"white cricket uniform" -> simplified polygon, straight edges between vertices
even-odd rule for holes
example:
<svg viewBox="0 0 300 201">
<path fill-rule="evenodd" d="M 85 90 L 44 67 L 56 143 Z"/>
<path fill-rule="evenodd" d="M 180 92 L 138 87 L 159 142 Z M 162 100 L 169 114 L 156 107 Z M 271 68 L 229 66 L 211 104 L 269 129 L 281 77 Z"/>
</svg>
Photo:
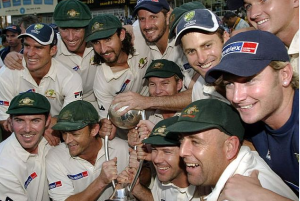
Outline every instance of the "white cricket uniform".
<svg viewBox="0 0 300 201">
<path fill-rule="evenodd" d="M 147 43 L 144 38 L 141 32 L 138 20 L 134 23 L 133 28 L 134 32 L 135 40 L 139 45 L 140 46 L 145 47 L 149 46 L 153 60 L 160 59 L 164 59 L 172 61 L 177 64 L 180 68 L 184 76 L 183 80 L 184 86 L 181 91 L 182 91 L 188 88 L 192 78 L 196 73 L 193 68 L 189 65 L 188 61 L 180 45 L 175 46 L 175 38 L 169 39 L 167 47 L 164 53 L 163 54 L 159 51 L 158 47 L 154 44 Z"/>
<path fill-rule="evenodd" d="M 245 146 L 242 146 L 236 159 L 231 162 L 224 171 L 220 177 L 215 187 L 209 195 L 204 198 L 204 200 L 209 201 L 216 201 L 225 185 L 227 180 L 232 176 L 236 174 L 247 176 L 251 174 L 253 170 L 258 170 L 259 172 L 258 178 L 263 188 L 268 189 L 284 197 L 294 200 L 298 200 L 298 198 L 276 173 L 274 173 L 271 169 L 259 155 L 256 151 L 251 151 L 249 147 Z"/>
<path fill-rule="evenodd" d="M 98 66 L 94 83 L 94 92 L 97 98 L 98 103 L 100 110 L 100 119 L 107 118 L 108 109 L 115 96 L 120 93 L 130 91 L 138 93 L 142 95 L 148 95 L 148 89 L 145 82 L 143 78 L 150 63 L 149 59 L 150 55 L 150 51 L 145 48 L 143 50 L 137 51 L 132 55 L 128 55 L 127 61 L 129 68 L 123 70 L 118 72 L 112 72 L 111 67 L 103 63 L 99 66 Z"/>
<path fill-rule="evenodd" d="M 60 35 L 58 33 L 58 43 L 57 47 L 58 51 L 55 57 L 55 58 L 67 67 L 75 71 L 81 76 L 83 85 L 83 100 L 84 100 L 91 103 L 96 109 L 99 113 L 99 109 L 97 103 L 96 98 L 93 91 L 93 87 L 95 75 L 96 73 L 97 65 L 94 64 L 94 51 L 92 47 L 86 47 L 84 53 L 82 57 L 74 53 L 69 52 L 67 48 L 61 39 Z"/>
<path fill-rule="evenodd" d="M 23 65 L 25 68 L 22 70 L 11 70 L 5 67 L 5 66 L 1 68 L 0 73 L 0 120 L 6 120 L 9 116 L 6 112 L 8 108 L 10 101 L 17 95 L 21 93 L 30 91 L 38 93 L 45 96 L 49 101 L 51 105 L 51 110 L 50 112 L 52 116 L 58 115 L 60 111 L 64 106 L 73 101 L 82 99 L 82 82 L 81 78 L 79 74 L 69 69 L 59 62 L 52 57 L 51 66 L 48 72 L 42 79 L 39 86 L 32 77 L 29 71 L 26 67 L 25 60 L 23 58 Z"/>
<path fill-rule="evenodd" d="M 172 183 L 167 183 L 165 184 L 160 181 L 159 180 L 156 176 L 153 187 L 151 190 L 152 196 L 153 194 L 154 201 L 199 201 L 201 196 L 197 194 L 199 193 L 194 191 L 198 188 L 194 187 L 196 186 L 190 185 L 186 188 L 182 188 L 178 187 Z"/>
<path fill-rule="evenodd" d="M 216 91 L 215 87 L 208 84 L 207 84 L 202 76 L 199 76 L 199 77 L 195 83 L 192 90 L 192 102 L 197 101 L 195 100 L 210 99 L 217 99 L 222 101 L 228 104 L 230 104 L 230 102 L 224 97 Z"/>
<path fill-rule="evenodd" d="M 24 149 L 20 144 L 13 133 L 4 141 L 0 145 L 0 200 L 7 201 L 11 200 L 18 201 L 49 201 L 48 190 L 48 184 L 46 179 L 45 168 L 45 157 L 51 147 L 43 137 L 38 146 L 38 154 L 31 154 Z"/>
<path fill-rule="evenodd" d="M 294 36 L 289 48 L 288 49 L 288 53 L 290 57 L 290 62 L 293 68 L 294 72 L 300 73 L 299 72 L 299 29 L 296 34 Z"/>
<path fill-rule="evenodd" d="M 102 167 L 102 165 L 105 160 L 104 140 L 102 139 L 103 147 L 99 150 L 95 164 L 93 165 L 87 161 L 79 157 L 71 157 L 68 148 L 64 142 L 50 150 L 46 158 L 46 174 L 48 179 L 49 185 L 49 194 L 51 198 L 55 201 L 62 201 L 66 199 L 70 196 L 81 192 L 87 188 L 100 174 Z M 128 146 L 127 142 L 118 138 L 114 138 L 113 140 L 109 141 L 109 150 L 110 160 L 117 156 L 117 169 L 119 174 L 124 170 L 129 163 L 129 159 Z M 111 183 L 102 193 L 98 200 L 104 201 L 104 200 L 109 198 L 113 194 L 113 189 Z"/>
</svg>

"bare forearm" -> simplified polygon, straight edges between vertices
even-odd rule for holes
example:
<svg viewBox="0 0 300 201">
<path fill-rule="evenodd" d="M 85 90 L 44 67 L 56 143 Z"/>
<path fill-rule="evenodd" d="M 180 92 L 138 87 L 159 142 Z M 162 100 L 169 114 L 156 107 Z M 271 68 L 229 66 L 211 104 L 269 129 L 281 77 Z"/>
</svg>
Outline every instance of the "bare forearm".
<svg viewBox="0 0 300 201">
<path fill-rule="evenodd" d="M 192 89 L 189 89 L 187 90 L 171 96 L 153 97 L 149 97 L 149 100 L 151 100 L 147 103 L 151 104 L 150 107 L 152 109 L 168 110 L 175 111 L 180 111 L 192 102 Z"/>
<path fill-rule="evenodd" d="M 154 201 L 151 191 L 151 190 L 141 185 L 142 184 L 137 184 L 134 188 L 132 192 L 133 195 L 140 201 Z"/>
</svg>

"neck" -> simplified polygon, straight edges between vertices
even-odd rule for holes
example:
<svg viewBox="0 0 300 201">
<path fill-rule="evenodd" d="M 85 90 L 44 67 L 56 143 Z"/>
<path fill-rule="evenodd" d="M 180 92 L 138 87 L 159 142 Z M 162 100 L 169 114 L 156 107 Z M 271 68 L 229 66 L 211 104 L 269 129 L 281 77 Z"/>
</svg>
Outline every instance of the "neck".
<svg viewBox="0 0 300 201">
<path fill-rule="evenodd" d="M 80 155 L 80 159 L 81 158 L 89 162 L 93 165 L 95 165 L 97 157 L 99 151 L 102 147 L 102 141 L 100 137 L 95 137 L 93 141 L 90 143 L 89 148 L 84 155 Z"/>
<path fill-rule="evenodd" d="M 186 172 L 184 171 L 182 171 L 175 179 L 171 181 L 173 184 L 180 188 L 185 188 L 189 186 L 190 185 L 188 181 Z"/>
<path fill-rule="evenodd" d="M 128 61 L 127 63 L 128 59 L 128 55 L 124 52 L 122 50 L 119 56 L 118 55 L 118 60 L 116 62 L 112 63 L 105 63 L 112 68 L 110 69 L 115 73 L 123 70 L 129 68 Z"/>
<path fill-rule="evenodd" d="M 160 39 L 159 41 L 154 44 L 158 47 L 158 48 L 162 55 L 163 54 L 164 54 L 168 45 L 168 38 L 169 28 L 167 28 L 164 34 Z"/>
<path fill-rule="evenodd" d="M 51 59 L 48 64 L 46 64 L 43 68 L 36 70 L 30 71 L 30 73 L 32 77 L 35 81 L 37 84 L 38 85 L 39 85 L 44 76 L 49 72 L 51 65 Z"/>
<path fill-rule="evenodd" d="M 18 45 L 14 47 L 10 47 L 10 52 L 14 52 L 12 51 L 16 52 L 20 52 L 22 48 L 22 44 L 21 43 L 19 44 Z"/>
</svg>

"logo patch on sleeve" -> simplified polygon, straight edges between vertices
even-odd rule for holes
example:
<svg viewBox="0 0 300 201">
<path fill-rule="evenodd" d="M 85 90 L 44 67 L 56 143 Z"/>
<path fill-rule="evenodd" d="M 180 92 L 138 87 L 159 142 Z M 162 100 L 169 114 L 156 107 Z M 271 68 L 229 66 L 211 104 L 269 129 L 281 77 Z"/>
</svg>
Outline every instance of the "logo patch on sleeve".
<svg viewBox="0 0 300 201">
<path fill-rule="evenodd" d="M 259 43 L 253 42 L 247 42 L 240 41 L 232 43 L 231 43 L 226 46 L 223 48 L 222 57 L 223 57 L 229 54 L 234 53 L 241 53 L 256 54 L 256 53 Z"/>
<path fill-rule="evenodd" d="M 25 188 L 26 190 L 29 184 L 30 184 L 32 180 L 36 178 L 37 176 L 36 172 L 35 172 L 31 174 L 25 182 L 24 186 Z"/>
<path fill-rule="evenodd" d="M 88 172 L 86 171 L 84 171 L 84 172 L 73 175 L 67 175 L 69 179 L 74 180 L 82 179 L 83 178 L 88 176 Z"/>
<path fill-rule="evenodd" d="M 61 181 L 58 181 L 54 182 L 50 184 L 49 185 L 49 190 L 59 187 L 63 186 L 62 185 L 62 182 Z"/>
<path fill-rule="evenodd" d="M 9 106 L 9 102 L 7 101 L 0 101 L 0 105 L 7 106 Z"/>
</svg>

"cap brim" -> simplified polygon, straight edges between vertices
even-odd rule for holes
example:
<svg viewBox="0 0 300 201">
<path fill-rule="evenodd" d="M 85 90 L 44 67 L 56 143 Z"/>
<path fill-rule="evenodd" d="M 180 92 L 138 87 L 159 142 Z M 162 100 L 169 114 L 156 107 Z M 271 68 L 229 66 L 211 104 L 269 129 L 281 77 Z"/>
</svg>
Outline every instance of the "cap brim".
<svg viewBox="0 0 300 201">
<path fill-rule="evenodd" d="M 99 39 L 107 38 L 112 35 L 117 31 L 117 28 L 112 28 L 114 29 L 103 30 L 95 32 L 87 36 L 85 40 L 87 42 Z"/>
<path fill-rule="evenodd" d="M 168 127 L 167 126 L 167 131 L 170 132 L 166 135 L 169 137 L 172 135 L 177 135 L 173 133 L 187 133 L 201 131 L 213 128 L 219 128 L 219 126 L 214 124 L 205 123 L 201 122 L 181 121 L 179 121 L 172 125 Z"/>
<path fill-rule="evenodd" d="M 88 26 L 88 25 L 90 21 L 91 20 L 68 20 L 64 21 L 55 21 L 55 23 L 58 27 L 69 28 L 79 28 Z"/>
<path fill-rule="evenodd" d="M 26 33 L 19 35 L 18 38 L 23 38 L 27 36 L 32 38 L 36 41 L 42 45 L 48 45 L 52 44 L 53 40 L 53 38 L 46 42 L 44 42 L 40 40 L 36 37 L 33 35 Z"/>
<path fill-rule="evenodd" d="M 31 109 L 27 107 L 28 108 L 19 108 L 11 110 L 6 111 L 7 114 L 12 114 L 16 115 L 16 114 L 20 115 L 27 114 L 42 114 L 51 112 L 49 110 L 34 108 L 34 110 Z"/>
<path fill-rule="evenodd" d="M 255 75 L 262 71 L 265 68 L 270 64 L 271 60 L 250 60 L 246 58 L 245 59 L 241 58 L 243 57 L 242 53 L 236 56 L 241 57 L 238 59 L 234 56 L 232 57 L 228 54 L 226 60 L 222 61 L 217 65 L 211 69 L 206 73 L 205 80 L 208 83 L 214 83 L 222 74 L 227 73 L 241 77 L 247 77 Z M 237 54 L 239 53 L 234 53 Z"/>
<path fill-rule="evenodd" d="M 173 145 L 178 145 L 180 144 L 179 140 L 176 140 L 160 136 L 152 136 L 148 137 L 149 138 L 143 140 L 142 142 L 146 144 L 157 145 L 170 145 L 175 146 Z"/>
<path fill-rule="evenodd" d="M 141 3 L 135 7 L 133 12 L 132 15 L 134 18 L 137 15 L 138 11 L 138 10 L 143 9 L 144 9 L 156 14 L 156 13 L 160 12 L 163 8 L 161 5 L 157 6 L 150 2 L 151 3 L 148 3 L 144 2 L 146 3 Z"/>
<path fill-rule="evenodd" d="M 153 71 L 155 72 L 150 72 L 146 74 L 143 78 L 155 77 L 162 78 L 167 78 L 171 77 L 175 75 L 175 73 L 161 71 L 157 72 L 159 71 Z"/>
<path fill-rule="evenodd" d="M 55 124 L 52 128 L 54 130 L 65 131 L 69 131 L 78 130 L 83 128 L 88 125 L 87 123 L 79 122 L 59 122 Z"/>
</svg>

